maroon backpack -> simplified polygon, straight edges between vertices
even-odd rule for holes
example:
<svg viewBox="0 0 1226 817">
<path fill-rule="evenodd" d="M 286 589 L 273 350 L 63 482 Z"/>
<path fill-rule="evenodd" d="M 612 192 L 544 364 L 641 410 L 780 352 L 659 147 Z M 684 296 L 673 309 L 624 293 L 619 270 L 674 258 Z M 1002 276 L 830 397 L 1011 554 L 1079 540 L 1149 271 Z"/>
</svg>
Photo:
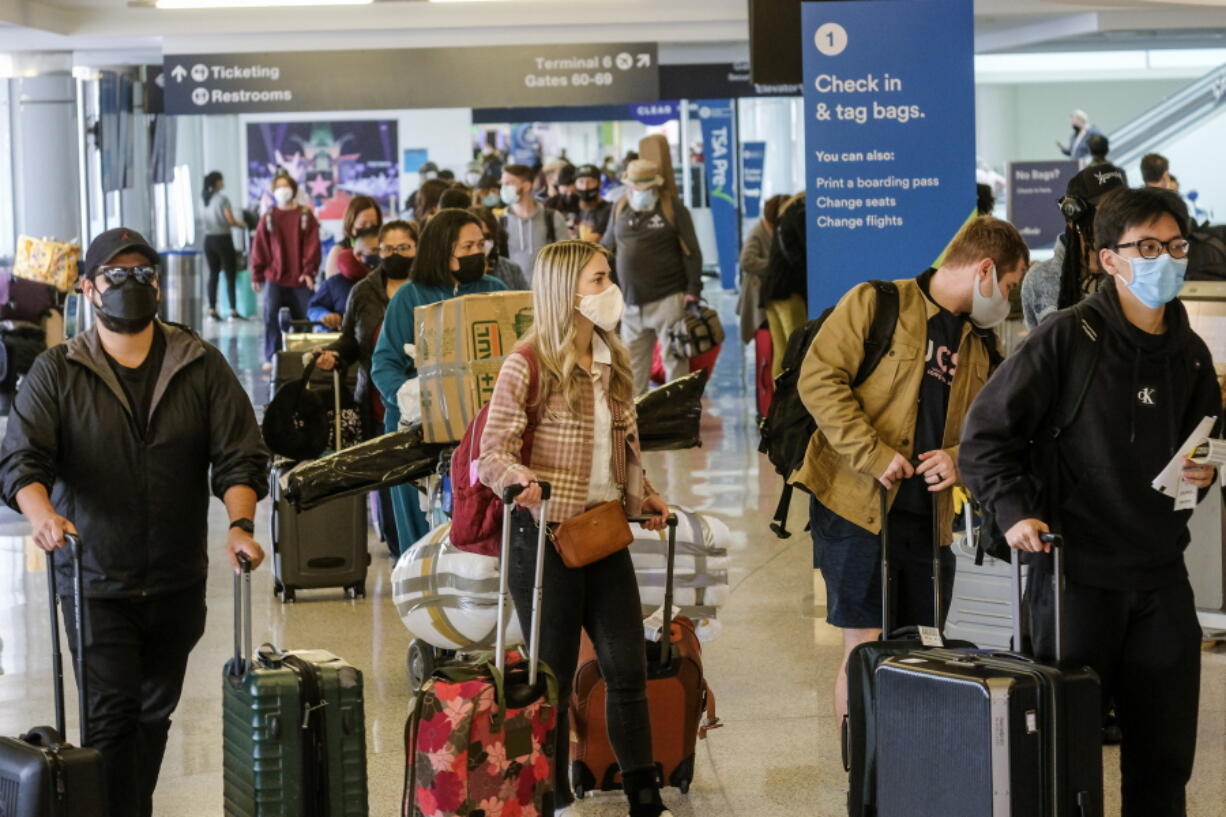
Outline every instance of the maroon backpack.
<svg viewBox="0 0 1226 817">
<path fill-rule="evenodd" d="M 504 505 L 501 498 L 478 479 L 478 465 L 481 454 L 480 445 L 488 417 L 489 407 L 487 403 L 468 425 L 460 444 L 453 454 L 450 471 L 453 499 L 452 521 L 449 535 L 451 544 L 461 550 L 488 556 L 500 555 Z M 526 467 L 530 463 L 533 439 L 538 420 L 535 414 L 529 410 L 527 424 L 522 436 L 521 461 Z M 526 345 L 517 350 L 527 361 L 529 372 L 529 396 L 537 395 L 539 377 L 534 353 L 530 346 Z"/>
</svg>

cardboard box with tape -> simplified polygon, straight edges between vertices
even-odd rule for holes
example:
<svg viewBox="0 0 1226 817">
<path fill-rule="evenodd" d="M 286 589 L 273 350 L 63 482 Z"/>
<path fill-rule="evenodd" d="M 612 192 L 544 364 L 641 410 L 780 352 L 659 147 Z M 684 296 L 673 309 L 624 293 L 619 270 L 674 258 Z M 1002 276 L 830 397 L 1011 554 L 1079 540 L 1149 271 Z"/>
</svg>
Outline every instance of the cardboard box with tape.
<svg viewBox="0 0 1226 817">
<path fill-rule="evenodd" d="M 532 326 L 532 292 L 518 291 L 469 295 L 415 308 L 414 314 L 418 375 L 420 379 L 423 435 L 425 441 L 437 443 L 459 442 L 468 424 L 490 398 L 502 363 L 518 341 Z"/>
</svg>

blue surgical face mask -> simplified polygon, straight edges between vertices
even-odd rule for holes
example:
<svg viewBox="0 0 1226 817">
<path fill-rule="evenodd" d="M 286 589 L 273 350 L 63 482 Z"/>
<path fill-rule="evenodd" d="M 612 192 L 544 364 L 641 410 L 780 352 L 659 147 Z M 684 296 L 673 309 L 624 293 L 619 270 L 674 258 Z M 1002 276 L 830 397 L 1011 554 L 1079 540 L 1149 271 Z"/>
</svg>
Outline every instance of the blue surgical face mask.
<svg viewBox="0 0 1226 817">
<path fill-rule="evenodd" d="M 500 196 L 502 201 L 508 206 L 513 206 L 520 201 L 521 195 L 518 186 L 509 184 L 501 186 Z"/>
<path fill-rule="evenodd" d="M 1153 259 L 1133 258 L 1128 260 L 1132 274 L 1132 281 L 1125 286 L 1144 304 L 1151 309 L 1157 309 L 1174 300 L 1178 295 L 1184 282 L 1187 268 L 1187 259 L 1176 259 L 1164 253 L 1157 258 Z"/>
<path fill-rule="evenodd" d="M 630 196 L 630 206 L 635 210 L 639 212 L 648 212 L 654 209 L 656 205 L 657 196 L 654 190 L 634 190 Z"/>
<path fill-rule="evenodd" d="M 485 207 L 492 209 L 500 207 L 502 204 L 502 200 L 500 195 L 496 193 L 492 193 L 485 196 L 482 201 Z"/>
</svg>

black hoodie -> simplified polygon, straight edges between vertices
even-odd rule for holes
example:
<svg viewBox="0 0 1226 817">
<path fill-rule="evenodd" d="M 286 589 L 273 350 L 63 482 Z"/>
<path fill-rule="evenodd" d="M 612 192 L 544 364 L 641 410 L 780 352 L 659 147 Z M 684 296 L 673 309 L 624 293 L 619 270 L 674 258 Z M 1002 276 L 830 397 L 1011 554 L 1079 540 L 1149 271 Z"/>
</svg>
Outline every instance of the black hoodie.
<svg viewBox="0 0 1226 817">
<path fill-rule="evenodd" d="M 1024 518 L 1040 518 L 1066 538 L 1068 577 L 1075 582 L 1106 588 L 1140 590 L 1158 587 L 1186 576 L 1182 554 L 1189 541 L 1187 524 L 1191 511 L 1175 512 L 1172 499 L 1157 492 L 1150 485 L 1202 418 L 1220 415 L 1222 400 L 1208 348 L 1190 328 L 1184 304 L 1174 301 L 1166 309 L 1167 330 L 1161 335 L 1149 335 L 1126 320 L 1114 284 L 1082 302 L 1101 317 L 1100 351 L 1093 378 L 1076 419 L 1053 441 L 1050 436 L 1058 395 L 1068 376 L 1065 370 L 1075 344 L 1088 342 L 1072 310 L 1060 311 L 1044 321 L 991 378 L 972 407 L 964 429 L 959 458 L 961 473 L 972 493 L 995 512 L 1002 532 Z M 1040 452 L 1038 446 L 1055 446 L 1053 451 Z M 1051 469 L 1055 473 L 1047 478 L 1038 471 Z"/>
</svg>

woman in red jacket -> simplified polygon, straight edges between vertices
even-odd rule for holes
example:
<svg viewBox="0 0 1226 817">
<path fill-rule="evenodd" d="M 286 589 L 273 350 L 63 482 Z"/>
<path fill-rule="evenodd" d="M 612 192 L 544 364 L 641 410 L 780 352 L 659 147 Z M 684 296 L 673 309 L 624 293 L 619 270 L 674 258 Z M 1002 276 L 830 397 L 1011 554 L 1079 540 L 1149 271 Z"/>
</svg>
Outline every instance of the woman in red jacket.
<svg viewBox="0 0 1226 817">
<path fill-rule="evenodd" d="M 272 188 L 277 205 L 261 217 L 251 250 L 252 288 L 258 293 L 267 288 L 265 303 L 265 357 L 269 362 L 281 346 L 281 334 L 276 315 L 282 307 L 288 307 L 293 320 L 306 320 L 307 306 L 320 265 L 321 253 L 318 222 L 310 210 L 295 203 L 298 187 L 296 181 L 282 169 L 274 178 Z"/>
</svg>

